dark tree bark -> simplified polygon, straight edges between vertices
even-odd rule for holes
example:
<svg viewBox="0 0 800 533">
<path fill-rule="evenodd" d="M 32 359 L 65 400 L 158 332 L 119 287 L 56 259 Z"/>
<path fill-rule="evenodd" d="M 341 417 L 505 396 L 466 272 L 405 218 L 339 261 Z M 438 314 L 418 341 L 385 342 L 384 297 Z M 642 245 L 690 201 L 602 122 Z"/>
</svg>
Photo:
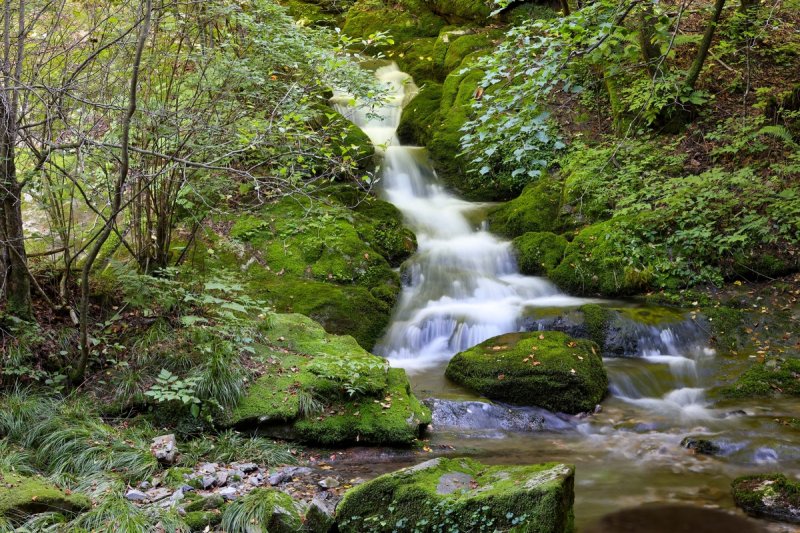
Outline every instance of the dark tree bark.
<svg viewBox="0 0 800 533">
<path fill-rule="evenodd" d="M 694 90 L 696 84 L 708 55 L 709 50 L 725 4 L 726 0 L 716 0 L 714 6 L 711 20 L 708 23 L 701 42 L 692 64 L 689 70 L 684 86 L 689 91 Z"/>
</svg>

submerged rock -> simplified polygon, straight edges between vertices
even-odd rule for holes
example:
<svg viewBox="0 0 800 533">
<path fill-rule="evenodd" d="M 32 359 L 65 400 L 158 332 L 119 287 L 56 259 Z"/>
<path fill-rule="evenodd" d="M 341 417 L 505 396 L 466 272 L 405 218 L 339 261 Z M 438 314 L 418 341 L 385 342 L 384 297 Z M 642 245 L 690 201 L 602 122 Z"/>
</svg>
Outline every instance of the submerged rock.
<svg viewBox="0 0 800 533">
<path fill-rule="evenodd" d="M 605 516 L 587 528 L 584 533 L 674 533 L 678 531 L 690 531 L 694 533 L 764 533 L 764 529 L 749 520 L 720 510 L 674 504 L 653 504 L 618 511 Z"/>
<path fill-rule="evenodd" d="M 450 459 L 438 458 L 396 472 L 384 475 L 348 491 L 336 511 L 338 527 L 342 533 L 368 531 L 376 532 L 425 530 L 472 531 L 489 523 L 494 530 L 534 531 L 538 533 L 564 533 L 573 531 L 574 470 L 572 466 L 556 463 L 522 466 L 487 466 L 470 459 Z"/>
<path fill-rule="evenodd" d="M 722 449 L 719 445 L 712 441 L 701 437 L 690 437 L 692 436 L 684 438 L 681 442 L 681 446 L 693 451 L 698 454 L 709 455 L 717 455 L 721 453 Z"/>
<path fill-rule="evenodd" d="M 605 395 L 608 384 L 608 380 L 597 345 L 590 341 L 573 339 L 563 333 L 546 331 L 531 333 L 511 333 L 490 339 L 453 357 L 447 367 L 446 376 L 450 379 L 482 394 L 489 398 L 517 405 L 537 406 L 556 412 L 575 413 L 592 411 Z"/>
<path fill-rule="evenodd" d="M 439 429 L 478 430 L 498 430 L 514 432 L 532 432 L 567 429 L 572 427 L 568 422 L 543 409 L 532 407 L 520 407 L 494 404 L 476 401 L 457 401 L 429 398 L 422 402 L 431 409 L 433 427 Z"/>
<path fill-rule="evenodd" d="M 732 485 L 733 498 L 737 506 L 741 508 L 749 515 L 787 522 L 800 523 L 800 482 L 788 480 L 783 474 L 759 474 L 736 478 Z"/>
<path fill-rule="evenodd" d="M 24 476 L 14 473 L 0 471 L 0 516 L 14 521 L 23 519 L 28 515 L 46 512 L 55 512 L 70 515 L 74 515 L 87 510 L 91 508 L 91 502 L 88 497 L 80 494 L 68 494 L 41 478 Z"/>
</svg>

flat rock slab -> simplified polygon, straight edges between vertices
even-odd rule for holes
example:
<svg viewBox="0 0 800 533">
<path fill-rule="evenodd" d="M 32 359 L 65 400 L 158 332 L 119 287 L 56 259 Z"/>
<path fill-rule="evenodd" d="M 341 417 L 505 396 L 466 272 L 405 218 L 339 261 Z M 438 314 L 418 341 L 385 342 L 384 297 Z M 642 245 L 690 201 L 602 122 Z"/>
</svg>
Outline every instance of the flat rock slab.
<svg viewBox="0 0 800 533">
<path fill-rule="evenodd" d="M 460 490 L 469 490 L 474 479 L 471 475 L 459 472 L 443 474 L 440 478 L 436 490 L 438 494 L 451 494 Z"/>
</svg>

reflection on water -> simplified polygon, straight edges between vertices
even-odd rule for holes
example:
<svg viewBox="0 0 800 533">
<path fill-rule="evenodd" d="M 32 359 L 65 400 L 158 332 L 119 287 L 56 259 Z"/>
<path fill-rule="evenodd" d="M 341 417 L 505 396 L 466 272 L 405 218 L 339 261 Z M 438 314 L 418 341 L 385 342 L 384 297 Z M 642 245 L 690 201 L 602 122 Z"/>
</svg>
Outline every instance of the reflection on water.
<svg viewBox="0 0 800 533">
<path fill-rule="evenodd" d="M 349 98 L 339 95 L 334 100 L 340 110 L 366 132 L 383 153 L 382 194 L 402 211 L 408 224 L 417 233 L 419 249 L 406 266 L 407 282 L 399 299 L 391 325 L 376 350 L 394 365 L 408 369 L 416 393 L 434 407 L 435 421 L 431 433 L 432 448 L 473 455 L 488 463 L 568 462 L 576 465 L 576 523 L 582 528 L 613 511 L 650 502 L 675 502 L 731 509 L 730 484 L 735 475 L 764 470 L 796 471 L 800 465 L 797 430 L 776 423 L 776 418 L 800 416 L 800 401 L 731 405 L 721 409 L 708 395 L 720 362 L 708 345 L 706 331 L 691 319 L 660 325 L 631 323 L 610 353 L 604 361 L 609 375 L 609 395 L 598 414 L 586 417 L 570 417 L 534 410 L 490 404 L 444 379 L 444 370 L 451 355 L 494 336 L 530 327 L 532 309 L 570 310 L 589 301 L 564 295 L 546 279 L 519 275 L 510 245 L 470 221 L 469 213 L 484 207 L 458 199 L 440 185 L 423 148 L 401 146 L 394 135 L 403 107 L 417 91 L 409 77 L 392 65 L 379 69 L 375 75 L 394 89 L 395 98 L 374 115 L 349 106 Z M 719 452 L 715 457 L 694 454 L 679 444 L 688 435 L 713 440 Z M 420 458 L 408 455 L 398 463 L 373 465 L 376 473 Z"/>
</svg>

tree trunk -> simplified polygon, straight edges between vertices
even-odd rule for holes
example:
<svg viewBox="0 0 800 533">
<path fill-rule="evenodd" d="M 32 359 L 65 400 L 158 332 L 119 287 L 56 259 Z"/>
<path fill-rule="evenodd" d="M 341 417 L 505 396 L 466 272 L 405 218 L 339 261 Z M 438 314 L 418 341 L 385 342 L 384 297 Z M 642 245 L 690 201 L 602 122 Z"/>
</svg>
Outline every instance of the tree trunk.
<svg viewBox="0 0 800 533">
<path fill-rule="evenodd" d="M 89 284 L 91 271 L 94 263 L 103 246 L 113 231 L 116 220 L 122 205 L 123 190 L 127 181 L 130 169 L 130 156 L 129 152 L 131 123 L 137 107 L 137 101 L 139 72 L 144 48 L 150 29 L 152 14 L 152 0 L 147 0 L 145 7 L 144 22 L 139 34 L 133 64 L 129 92 L 128 105 L 123 117 L 122 126 L 121 153 L 119 174 L 114 187 L 110 213 L 103 227 L 94 242 L 86 258 L 81 271 L 81 295 L 79 308 L 80 334 L 80 343 L 81 351 L 79 359 L 70 377 L 74 383 L 83 380 L 90 356 L 90 349 L 88 336 L 90 288 Z"/>
<path fill-rule="evenodd" d="M 706 60 L 714 35 L 715 31 L 720 19 L 726 0 L 716 0 L 714 6 L 712 17 L 707 26 L 694 60 L 688 72 L 684 87 L 688 91 L 693 91 Z"/>
<path fill-rule="evenodd" d="M 655 64 L 660 56 L 660 51 L 653 41 L 655 32 L 654 31 L 653 24 L 655 19 L 653 11 L 653 4 L 647 1 L 639 12 L 639 38 L 642 57 L 645 63 L 647 70 L 651 77 L 655 75 Z"/>
</svg>

